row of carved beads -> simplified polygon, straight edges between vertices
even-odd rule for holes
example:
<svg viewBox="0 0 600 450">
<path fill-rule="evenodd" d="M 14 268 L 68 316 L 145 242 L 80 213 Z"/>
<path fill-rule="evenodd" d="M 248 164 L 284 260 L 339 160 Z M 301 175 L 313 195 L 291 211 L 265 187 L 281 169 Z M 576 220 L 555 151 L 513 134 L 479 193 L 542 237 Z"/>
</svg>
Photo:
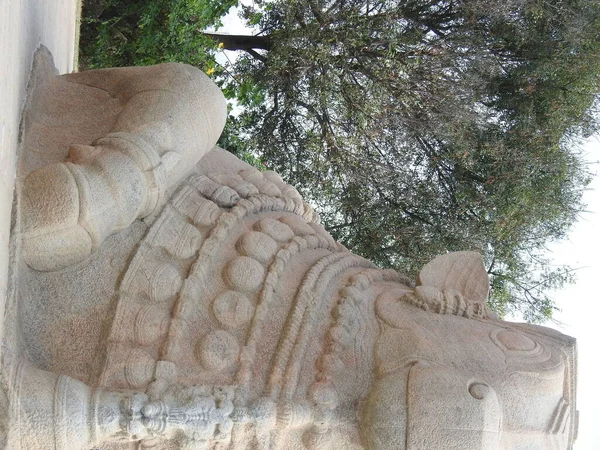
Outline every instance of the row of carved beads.
<svg viewBox="0 0 600 450">
<path fill-rule="evenodd" d="M 338 396 L 332 383 L 337 373 L 343 373 L 351 369 L 354 363 L 353 352 L 356 337 L 364 326 L 361 319 L 363 315 L 364 304 L 372 297 L 369 292 L 370 285 L 379 282 L 398 282 L 403 284 L 409 281 L 392 270 L 366 269 L 357 274 L 350 277 L 348 284 L 340 290 L 340 298 L 332 312 L 332 325 L 328 331 L 327 342 L 324 352 L 317 361 L 318 372 L 315 381 L 309 390 L 310 399 L 317 405 L 326 409 L 332 409 L 337 406 Z"/>
<path fill-rule="evenodd" d="M 142 241 L 121 283 L 117 310 L 109 338 L 109 347 L 101 383 L 115 387 L 140 389 L 148 385 L 155 375 L 157 358 L 160 358 L 160 345 L 172 325 L 171 320 L 172 310 L 190 266 L 196 258 L 205 239 L 221 214 L 220 208 L 213 202 L 205 197 L 192 186 L 184 184 L 180 190 L 171 198 Z"/>
<path fill-rule="evenodd" d="M 239 171 L 235 174 L 211 173 L 207 175 L 192 175 L 192 182 L 201 193 L 221 207 L 230 208 L 239 203 L 241 199 L 249 199 L 255 197 L 265 197 L 291 200 L 297 203 L 295 213 L 303 217 L 310 222 L 318 222 L 318 217 L 310 205 L 303 201 L 297 190 L 284 182 L 279 175 L 271 171 L 260 172 L 253 168 Z"/>
<path fill-rule="evenodd" d="M 191 183 L 204 195 L 223 208 L 231 208 L 221 218 L 213 230 L 200 258 L 205 262 L 215 252 L 230 235 L 234 227 L 248 215 L 268 211 L 291 212 L 302 216 L 290 216 L 279 221 L 272 218 L 261 219 L 255 226 L 255 230 L 243 235 L 236 244 L 238 256 L 227 263 L 223 271 L 224 278 L 230 289 L 218 295 L 212 303 L 212 310 L 220 328 L 207 332 L 196 344 L 196 357 L 204 368 L 214 371 L 226 370 L 233 366 L 239 358 L 240 344 L 232 331 L 249 324 L 255 314 L 256 296 L 264 280 L 268 275 L 267 266 L 279 250 L 280 245 L 288 243 L 296 234 L 304 235 L 317 233 L 305 220 L 316 220 L 316 216 L 310 206 L 303 201 L 297 191 L 284 183 L 278 175 L 272 172 L 261 173 L 254 169 L 247 169 L 235 174 L 212 173 L 205 176 L 192 176 Z M 200 271 L 196 274 L 200 280 L 206 272 Z M 324 233 L 322 229 L 317 226 L 317 230 Z"/>
<path fill-rule="evenodd" d="M 236 243 L 237 256 L 226 264 L 223 271 L 225 281 L 230 289 L 218 295 L 212 303 L 212 309 L 220 328 L 207 333 L 198 343 L 196 355 L 204 367 L 211 370 L 227 370 L 239 360 L 241 346 L 231 331 L 248 325 L 255 316 L 259 293 L 264 291 L 264 283 L 267 278 L 271 281 L 275 273 L 280 271 L 277 257 L 290 252 L 290 242 L 294 239 L 301 239 L 313 235 L 313 248 L 319 247 L 321 243 L 314 230 L 302 217 L 289 215 L 277 219 L 270 217 L 261 219 L 254 224 L 254 229 L 242 235 Z M 309 246 L 296 245 L 298 251 Z M 263 317 L 259 313 L 258 322 Z"/>
<path fill-rule="evenodd" d="M 117 366 L 125 365 L 123 372 L 125 380 L 123 387 L 142 387 L 152 378 L 154 354 L 160 353 L 156 345 L 168 333 L 176 341 L 178 337 L 174 325 L 182 321 L 175 317 L 171 318 L 173 306 L 179 295 L 185 274 L 197 259 L 200 251 L 210 236 L 215 242 L 204 250 L 209 255 L 221 246 L 217 243 L 227 237 L 232 226 L 249 214 L 267 210 L 292 212 L 303 216 L 289 215 L 281 220 L 265 219 L 258 224 L 256 231 L 246 234 L 237 246 L 240 256 L 229 263 L 225 270 L 227 280 L 232 289 L 219 295 L 213 303 L 213 311 L 219 323 L 226 329 L 236 329 L 249 322 L 254 315 L 254 302 L 247 297 L 256 293 L 266 275 L 264 266 L 281 243 L 285 243 L 296 234 L 318 233 L 332 243 L 331 237 L 317 224 L 308 224 L 305 220 L 316 220 L 316 215 L 293 188 L 287 185 L 274 173 L 263 173 L 250 169 L 235 175 L 211 174 L 207 176 L 192 175 L 188 181 L 170 201 L 149 231 L 133 260 L 121 286 L 121 297 L 110 340 L 119 348 L 109 352 L 104 378 L 107 383 Z M 218 369 L 230 366 L 237 358 L 240 344 L 225 330 L 215 330 L 214 334 L 208 335 L 197 345 L 197 355 L 206 366 Z M 123 346 L 132 348 L 123 356 Z M 125 342 L 136 343 L 133 348 Z"/>
</svg>

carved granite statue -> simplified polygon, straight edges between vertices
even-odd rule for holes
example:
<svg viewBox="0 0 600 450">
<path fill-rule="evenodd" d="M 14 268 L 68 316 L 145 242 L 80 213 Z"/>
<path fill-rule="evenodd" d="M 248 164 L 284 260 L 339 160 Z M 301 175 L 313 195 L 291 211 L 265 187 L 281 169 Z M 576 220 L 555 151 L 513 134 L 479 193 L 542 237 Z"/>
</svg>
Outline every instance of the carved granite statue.
<svg viewBox="0 0 600 450">
<path fill-rule="evenodd" d="M 485 306 L 489 282 L 479 254 L 467 251 L 439 256 L 423 268 L 415 285 L 394 271 L 380 269 L 336 243 L 320 224 L 314 210 L 274 172 L 260 172 L 214 146 L 224 124 L 227 106 L 219 90 L 203 73 L 189 66 L 170 64 L 148 67 L 102 70 L 54 77 L 46 53 L 37 54 L 24 121 L 12 239 L 12 287 L 4 340 L 2 378 L 9 413 L 4 416 L 3 443 L 10 450 L 58 449 L 174 449 L 571 450 L 577 423 L 575 404 L 576 353 L 574 340 L 544 327 L 498 321 Z"/>
</svg>

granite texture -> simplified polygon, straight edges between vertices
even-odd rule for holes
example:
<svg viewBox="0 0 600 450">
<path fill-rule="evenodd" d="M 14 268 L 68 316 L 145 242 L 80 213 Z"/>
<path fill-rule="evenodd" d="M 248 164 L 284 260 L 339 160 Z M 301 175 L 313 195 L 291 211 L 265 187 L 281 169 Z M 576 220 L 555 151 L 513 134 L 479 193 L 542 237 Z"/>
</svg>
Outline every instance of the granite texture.
<svg viewBox="0 0 600 450">
<path fill-rule="evenodd" d="M 53 53 L 56 69 L 61 73 L 70 73 L 74 68 L 73 62 L 75 49 L 75 27 L 79 4 L 78 0 L 1 0 L 0 5 L 0 53 L 2 60 L 0 75 L 0 105 L 2 105 L 0 115 L 0 317 L 4 317 L 4 309 L 10 287 L 8 283 L 9 261 L 9 240 L 18 148 L 19 128 L 21 113 L 25 100 L 27 86 L 35 49 L 44 44 Z M 4 333 L 0 323 L 0 336 Z"/>
<path fill-rule="evenodd" d="M 199 70 L 176 64 L 88 72 L 55 77 L 47 53 L 40 52 L 23 121 L 23 148 L 19 165 L 11 266 L 15 290 L 8 303 L 2 374 L 10 409 L 3 433 L 9 449 L 124 449 L 525 450 L 570 450 L 577 434 L 575 340 L 545 327 L 499 321 L 486 307 L 489 280 L 479 254 L 467 251 L 442 255 L 424 266 L 415 283 L 393 270 L 384 270 L 345 249 L 325 231 L 312 207 L 274 172 L 260 172 L 214 145 L 225 122 L 225 101 L 216 87 Z"/>
</svg>

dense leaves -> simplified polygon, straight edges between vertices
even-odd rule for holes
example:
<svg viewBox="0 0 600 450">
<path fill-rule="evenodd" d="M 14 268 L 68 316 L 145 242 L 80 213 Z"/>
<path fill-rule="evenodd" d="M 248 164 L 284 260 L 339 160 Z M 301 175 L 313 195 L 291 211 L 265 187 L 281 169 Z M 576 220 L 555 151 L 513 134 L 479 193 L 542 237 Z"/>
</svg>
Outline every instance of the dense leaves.
<svg viewBox="0 0 600 450">
<path fill-rule="evenodd" d="M 85 0 L 84 5 L 80 43 L 80 63 L 83 69 L 153 64 L 176 61 L 195 65 L 210 73 L 215 67 L 214 59 L 208 50 L 216 47 L 214 41 L 202 33 L 205 28 L 220 25 L 219 19 L 235 4 L 237 0 Z"/>
<path fill-rule="evenodd" d="M 194 64 L 218 77 L 226 94 L 244 108 L 242 113 L 230 121 L 221 143 L 254 164 L 275 169 L 301 190 L 305 197 L 317 205 L 327 229 L 349 248 L 385 266 L 412 275 L 435 255 L 448 251 L 472 249 L 482 251 L 491 279 L 490 303 L 502 314 L 519 310 L 531 322 L 550 317 L 554 306 L 547 292 L 573 280 L 570 268 L 549 266 L 546 244 L 564 237 L 582 209 L 581 196 L 589 177 L 578 151 L 579 139 L 595 131 L 593 112 L 594 96 L 598 91 L 600 68 L 600 4 L 593 0 L 277 0 L 243 8 L 243 18 L 258 29 L 255 37 L 202 35 L 201 30 L 214 25 L 233 2 L 168 0 L 130 1 L 107 0 L 95 15 L 90 13 L 82 31 L 82 56 L 88 68 L 178 60 Z M 240 51 L 241 57 L 230 67 L 217 66 L 210 51 L 218 47 Z"/>
<path fill-rule="evenodd" d="M 582 208 L 580 197 L 589 177 L 577 150 L 578 139 L 595 130 L 590 109 L 597 91 L 600 66 L 598 31 L 600 27 L 598 3 L 586 0 L 357 1 L 292 0 L 269 3 L 263 10 L 245 10 L 246 18 L 258 22 L 263 35 L 268 36 L 268 51 L 239 59 L 234 83 L 249 82 L 262 88 L 266 96 L 258 101 L 238 90 L 238 98 L 247 108 L 236 124 L 245 126 L 236 134 L 249 137 L 245 144 L 317 203 L 328 230 L 346 246 L 384 266 L 394 267 L 411 274 L 438 253 L 475 248 L 483 253 L 492 279 L 491 302 L 501 314 L 518 310 L 533 322 L 551 316 L 553 305 L 546 292 L 572 280 L 572 272 L 566 267 L 550 268 L 544 246 L 564 236 Z"/>
</svg>

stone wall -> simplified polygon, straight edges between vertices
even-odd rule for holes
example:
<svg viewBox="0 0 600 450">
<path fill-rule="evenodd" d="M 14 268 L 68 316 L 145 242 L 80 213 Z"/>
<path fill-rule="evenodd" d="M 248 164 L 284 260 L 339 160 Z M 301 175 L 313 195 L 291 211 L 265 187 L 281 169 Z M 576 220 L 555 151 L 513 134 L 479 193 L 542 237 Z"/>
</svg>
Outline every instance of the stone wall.
<svg viewBox="0 0 600 450">
<path fill-rule="evenodd" d="M 25 100 L 27 84 L 35 49 L 40 45 L 46 46 L 54 57 L 56 67 L 62 73 L 72 72 L 74 68 L 76 26 L 81 0 L 1 0 L 0 5 L 0 58 L 2 58 L 0 76 L 0 238 L 0 317 L 4 316 L 7 292 L 10 224 L 16 166 L 20 115 Z M 0 337 L 3 333 L 3 324 L 0 320 Z"/>
</svg>

